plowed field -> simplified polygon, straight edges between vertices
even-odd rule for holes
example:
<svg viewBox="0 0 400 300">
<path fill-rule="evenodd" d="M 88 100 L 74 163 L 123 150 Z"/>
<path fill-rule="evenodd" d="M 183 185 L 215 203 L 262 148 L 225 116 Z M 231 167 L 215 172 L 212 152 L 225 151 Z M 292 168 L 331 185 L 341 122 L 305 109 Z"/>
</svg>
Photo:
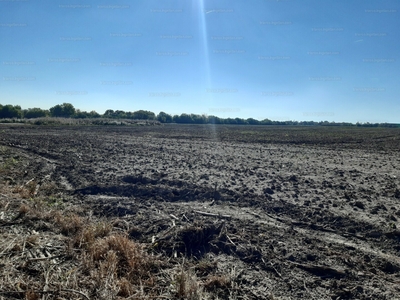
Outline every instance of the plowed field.
<svg viewBox="0 0 400 300">
<path fill-rule="evenodd" d="M 383 128 L 236 126 L 169 125 L 136 127 L 88 126 L 54 127 L 1 125 L 0 130 L 0 177 L 1 181 L 0 234 L 3 241 L 0 250 L 0 299 L 40 299 L 70 299 L 114 299 L 118 298 L 147 299 L 400 299 L 400 130 Z M 89 224 L 67 231 L 56 217 L 45 214 L 51 211 L 55 214 L 58 208 L 66 217 L 73 213 L 86 224 L 103 222 L 109 224 L 109 231 L 100 238 L 121 235 L 140 246 L 144 254 L 158 262 L 147 269 L 140 282 L 118 271 L 128 260 L 116 265 L 113 277 L 106 272 L 102 277 L 84 269 L 101 270 L 102 263 L 109 262 L 112 248 L 91 261 L 94 265 L 82 266 L 86 248 L 70 241 Z M 37 237 L 36 242 L 26 243 L 33 236 Z M 75 280 L 67 276 L 73 269 Z M 66 276 L 64 281 L 60 280 L 62 272 Z"/>
</svg>

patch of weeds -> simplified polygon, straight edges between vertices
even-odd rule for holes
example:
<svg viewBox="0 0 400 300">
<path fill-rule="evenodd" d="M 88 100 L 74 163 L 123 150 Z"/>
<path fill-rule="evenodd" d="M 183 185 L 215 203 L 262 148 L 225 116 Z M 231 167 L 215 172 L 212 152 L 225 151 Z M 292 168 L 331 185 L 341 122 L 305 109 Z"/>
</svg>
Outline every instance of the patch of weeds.
<svg viewBox="0 0 400 300">
<path fill-rule="evenodd" d="M 119 256 L 118 257 L 116 263 L 120 267 L 118 271 L 122 274 L 127 275 L 135 269 L 141 269 L 139 268 L 143 263 L 145 259 L 141 259 L 141 249 L 139 245 L 130 240 L 126 237 L 121 235 L 114 235 L 99 239 L 95 241 L 95 242 L 89 250 L 89 252 L 94 262 L 98 262 L 106 259 L 108 254 L 112 252 Z"/>
<path fill-rule="evenodd" d="M 204 285 L 204 287 L 207 291 L 214 292 L 214 293 L 218 291 L 216 290 L 224 290 L 228 291 L 231 286 L 231 281 L 227 276 L 219 275 L 212 275 L 214 276 L 210 276 Z"/>
<path fill-rule="evenodd" d="M 4 146 L 0 146 L 0 154 L 3 155 L 4 155 L 8 152 L 6 147 Z M 3 130 L 0 132 L 4 133 L 6 131 Z"/>
<path fill-rule="evenodd" d="M 192 300 L 203 299 L 202 295 L 203 293 L 202 289 L 199 284 L 199 282 L 195 274 L 190 270 L 186 270 L 182 267 L 176 275 L 175 277 L 176 293 L 176 297 L 179 299 L 188 299 Z"/>
<path fill-rule="evenodd" d="M 70 213 L 70 214 L 65 216 L 59 212 L 57 211 L 54 216 L 54 220 L 56 224 L 60 229 L 62 234 L 69 236 L 74 235 L 80 231 L 83 227 L 84 223 L 82 218 L 78 215 L 74 213 Z"/>
<path fill-rule="evenodd" d="M 41 298 L 39 294 L 33 291 L 29 290 L 26 292 L 25 299 L 30 300 L 39 300 Z"/>
<path fill-rule="evenodd" d="M 19 213 L 23 215 L 27 214 L 31 209 L 28 205 L 24 204 L 21 204 L 20 208 L 19 206 Z"/>
<path fill-rule="evenodd" d="M 27 199 L 33 198 L 36 196 L 37 192 L 38 186 L 35 180 L 33 179 L 31 179 L 23 185 L 22 185 L 18 187 L 14 188 L 13 192 L 16 193 L 17 193 L 22 197 L 20 198 Z"/>
<path fill-rule="evenodd" d="M 197 262 L 197 263 L 195 266 L 196 274 L 198 274 L 200 276 L 206 276 L 214 272 L 217 268 L 217 262 L 212 262 L 205 258 L 204 258 Z"/>
<path fill-rule="evenodd" d="M 56 197 L 54 195 L 56 191 L 59 191 L 59 187 L 53 182 L 45 182 L 40 186 L 39 190 L 39 194 L 45 196 L 52 197 L 52 198 Z"/>
<path fill-rule="evenodd" d="M 59 208 L 64 208 L 64 203 L 63 199 L 60 198 L 55 196 L 49 196 L 42 200 L 50 207 Z"/>
<path fill-rule="evenodd" d="M 26 245 L 29 249 L 29 247 L 35 247 L 33 246 L 38 245 L 39 241 L 39 235 L 35 234 L 33 234 L 29 236 L 26 239 Z"/>
<path fill-rule="evenodd" d="M 84 227 L 74 238 L 73 241 L 74 246 L 85 249 L 87 250 L 91 248 L 97 239 L 106 237 L 110 234 L 113 228 L 113 227 L 110 223 L 106 222 L 97 222 L 99 223 L 89 225 Z"/>
<path fill-rule="evenodd" d="M 119 292 L 118 290 L 117 296 L 124 297 L 122 298 L 127 298 L 133 295 L 135 291 L 135 290 L 129 280 L 125 278 L 123 278 L 119 280 L 117 284 L 118 288 Z"/>
<path fill-rule="evenodd" d="M 7 173 L 13 169 L 13 168 L 17 167 L 20 161 L 19 162 L 18 156 L 13 156 L 15 157 L 10 157 L 5 160 L 0 166 L 0 173 Z"/>
<path fill-rule="evenodd" d="M 156 281 L 154 275 L 159 269 L 159 263 L 153 256 L 149 256 L 145 251 L 144 246 L 133 241 L 124 235 L 115 234 L 102 238 L 97 238 L 89 249 L 83 253 L 83 264 L 87 273 L 90 274 L 96 283 L 96 289 L 101 290 L 110 289 L 120 296 L 131 296 L 134 291 L 138 291 L 139 286 L 141 290 L 145 289 L 149 291 L 154 288 Z"/>
</svg>

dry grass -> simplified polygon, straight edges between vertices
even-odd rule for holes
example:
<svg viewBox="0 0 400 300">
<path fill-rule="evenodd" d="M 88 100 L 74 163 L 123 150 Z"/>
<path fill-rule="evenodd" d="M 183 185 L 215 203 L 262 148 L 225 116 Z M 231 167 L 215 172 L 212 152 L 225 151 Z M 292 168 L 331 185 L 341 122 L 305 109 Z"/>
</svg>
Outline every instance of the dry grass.
<svg viewBox="0 0 400 300">
<path fill-rule="evenodd" d="M 117 286 L 118 290 L 117 296 L 119 296 L 123 298 L 127 298 L 133 295 L 135 291 L 134 287 L 132 285 L 127 278 L 122 278 L 117 282 Z"/>
<path fill-rule="evenodd" d="M 214 291 L 217 289 L 229 289 L 231 285 L 231 281 L 227 276 L 221 275 L 214 275 L 210 277 L 209 278 L 205 283 L 204 286 L 206 290 L 210 291 Z"/>
<path fill-rule="evenodd" d="M 43 118 L 25 119 L 0 119 L 1 123 L 19 123 L 39 125 L 68 125 L 72 126 L 81 125 L 114 125 L 124 125 L 122 126 L 131 125 L 161 125 L 160 121 L 154 120 L 146 120 L 124 119 L 120 119 L 98 118 L 88 118 L 80 119 L 70 118 L 48 117 L 41 117 Z"/>
<path fill-rule="evenodd" d="M 90 224 L 84 227 L 74 236 L 73 241 L 73 245 L 76 247 L 86 249 L 90 249 L 98 238 L 102 238 L 110 234 L 113 228 L 111 224 L 106 222 L 101 221 L 94 224 Z"/>
<path fill-rule="evenodd" d="M 54 217 L 55 224 L 60 228 L 62 234 L 69 236 L 72 236 L 76 234 L 82 230 L 84 223 L 83 219 L 78 215 L 74 213 L 71 213 L 67 215 L 66 216 L 59 212 L 55 212 Z"/>
<path fill-rule="evenodd" d="M 181 268 L 176 276 L 175 280 L 176 284 L 176 297 L 179 299 L 183 299 L 198 300 L 202 299 L 203 292 L 198 279 L 196 275 L 190 270 L 186 270 L 183 268 Z"/>
<path fill-rule="evenodd" d="M 59 191 L 59 187 L 53 182 L 45 182 L 41 184 L 38 190 L 38 194 L 41 195 L 46 196 L 48 199 L 49 197 L 51 198 L 55 193 Z"/>
<path fill-rule="evenodd" d="M 38 189 L 38 185 L 34 179 L 31 179 L 24 184 L 18 187 L 15 187 L 13 191 L 14 193 L 18 193 L 22 199 L 29 199 L 35 197 L 37 193 Z"/>
<path fill-rule="evenodd" d="M 19 215 L 23 216 L 27 214 L 28 214 L 31 209 L 28 205 L 24 204 L 20 204 L 22 205 L 19 208 Z"/>
<path fill-rule="evenodd" d="M 215 263 L 204 261 L 197 262 L 199 266 L 171 263 L 171 258 L 155 254 L 152 245 L 139 243 L 129 238 L 132 228 L 118 225 L 127 221 L 120 219 L 100 219 L 91 215 L 84 215 L 82 208 L 73 206 L 64 199 L 49 194 L 50 189 L 38 195 L 38 183 L 34 180 L 30 180 L 19 186 L 0 183 L 0 241 L 0 265 L 2 269 L 0 277 L 0 299 L 126 299 L 216 299 L 206 293 L 211 290 L 225 287 L 228 283 L 217 277 L 210 277 L 217 267 Z M 200 243 L 204 238 L 202 229 L 197 227 L 195 232 L 188 232 L 185 236 L 188 244 L 192 242 Z M 12 168 L 7 167 L 7 174 L 16 174 Z"/>
<path fill-rule="evenodd" d="M 146 246 L 129 239 L 127 234 L 116 232 L 110 222 L 81 216 L 71 211 L 61 211 L 51 208 L 41 201 L 29 201 L 21 204 L 22 199 L 10 205 L 2 205 L 0 209 L 2 213 L 10 215 L 10 222 L 18 221 L 19 226 L 11 228 L 0 228 L 0 238 L 2 242 L 0 249 L 0 265 L 6 266 L 0 281 L 0 300 L 5 295 L 16 295 L 17 299 L 22 295 L 26 299 L 40 299 L 45 294 L 47 299 L 63 299 L 73 296 L 82 299 L 112 299 L 132 297 L 147 299 L 157 295 L 157 275 L 161 264 L 160 260 L 147 252 Z M 30 230 L 27 226 L 32 222 L 47 222 L 53 228 L 51 232 L 38 232 Z"/>
<path fill-rule="evenodd" d="M 4 147 L 3 146 L 1 150 L 0 148 L 0 153 L 2 156 L 3 157 L 8 157 L 2 162 L 4 163 L 0 163 L 0 174 L 5 175 L 7 175 L 12 174 L 12 170 L 18 166 L 19 162 L 19 160 L 15 157 L 13 157 L 8 149 Z"/>
<path fill-rule="evenodd" d="M 36 293 L 33 291 L 28 290 L 26 293 L 25 298 L 27 300 L 38 300 L 40 299 L 40 295 L 37 293 Z"/>
<path fill-rule="evenodd" d="M 95 264 L 105 262 L 108 266 L 110 270 L 116 270 L 118 277 L 124 277 L 133 282 L 138 283 L 144 279 L 149 280 L 148 272 L 151 270 L 152 264 L 149 256 L 145 254 L 143 247 L 124 236 L 120 235 L 112 235 L 101 239 L 97 239 L 93 245 L 89 249 L 89 255 Z"/>
</svg>

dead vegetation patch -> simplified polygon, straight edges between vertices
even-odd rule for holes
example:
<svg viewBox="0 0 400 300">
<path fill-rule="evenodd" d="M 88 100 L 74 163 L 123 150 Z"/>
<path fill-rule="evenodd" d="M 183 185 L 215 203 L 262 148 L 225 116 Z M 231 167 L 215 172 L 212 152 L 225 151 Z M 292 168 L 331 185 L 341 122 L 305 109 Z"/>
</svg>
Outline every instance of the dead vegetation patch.
<svg viewBox="0 0 400 300">
<path fill-rule="evenodd" d="M 153 245 L 136 242 L 130 238 L 128 232 L 114 226 L 122 221 L 115 220 L 112 222 L 92 216 L 80 215 L 78 207 L 75 211 L 73 206 L 62 209 L 53 207 L 47 202 L 36 199 L 31 200 L 10 198 L 8 204 L 1 202 L 0 211 L 3 217 L 0 229 L 0 237 L 2 241 L 0 248 L 0 265 L 4 271 L 0 279 L 0 298 L 15 299 L 57 299 L 64 298 L 87 299 L 120 299 L 124 298 L 137 299 L 204 299 L 208 293 L 214 293 L 216 289 L 221 290 L 228 288 L 223 279 L 213 276 L 216 264 L 201 262 L 195 269 L 191 264 L 179 262 L 179 258 L 174 264 L 155 252 Z M 192 253 L 202 249 L 218 232 L 218 228 L 214 226 L 203 228 L 198 225 L 191 228 L 185 228 L 179 235 L 183 245 L 182 250 Z M 36 226 L 42 222 L 42 226 Z"/>
</svg>

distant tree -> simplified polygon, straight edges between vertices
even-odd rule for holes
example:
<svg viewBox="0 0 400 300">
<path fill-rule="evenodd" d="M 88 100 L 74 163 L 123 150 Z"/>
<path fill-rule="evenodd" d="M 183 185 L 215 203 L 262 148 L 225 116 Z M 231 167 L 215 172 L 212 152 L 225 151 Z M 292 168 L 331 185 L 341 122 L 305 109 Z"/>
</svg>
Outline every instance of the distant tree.
<svg viewBox="0 0 400 300">
<path fill-rule="evenodd" d="M 313 121 L 303 121 L 299 122 L 299 125 L 303 125 L 310 126 L 316 125 L 317 124 Z"/>
<path fill-rule="evenodd" d="M 130 115 L 132 113 L 127 113 L 127 112 L 121 110 L 117 110 L 115 111 L 111 109 L 108 109 L 103 115 L 103 117 L 107 118 L 124 119 L 128 118 L 128 114 Z"/>
<path fill-rule="evenodd" d="M 79 110 L 78 108 L 75 112 L 74 117 L 75 118 L 81 119 L 86 118 L 88 118 L 88 112 Z"/>
<path fill-rule="evenodd" d="M 239 118 L 235 118 L 236 124 L 243 125 L 249 124 L 246 122 L 246 120 Z"/>
<path fill-rule="evenodd" d="M 172 116 L 164 112 L 160 112 L 157 116 L 157 120 L 162 123 L 171 123 L 173 120 Z"/>
<path fill-rule="evenodd" d="M 69 103 L 64 103 L 61 105 L 59 104 L 55 106 L 50 108 L 50 115 L 53 117 L 63 117 L 68 118 L 72 117 L 75 113 L 75 109 L 73 105 Z"/>
<path fill-rule="evenodd" d="M 260 120 L 260 125 L 272 125 L 273 122 L 269 119 L 265 119 L 261 121 Z"/>
<path fill-rule="evenodd" d="M 29 108 L 29 109 L 24 111 L 24 118 L 29 118 L 27 119 L 36 118 L 45 117 L 47 116 L 49 112 L 47 110 L 43 110 L 40 108 Z"/>
<path fill-rule="evenodd" d="M 90 118 L 100 118 L 101 116 L 100 114 L 93 110 L 89 112 L 88 115 Z"/>
<path fill-rule="evenodd" d="M 197 124 L 205 124 L 207 120 L 207 117 L 204 115 L 191 114 L 190 116 L 192 120 L 192 123 Z"/>
<path fill-rule="evenodd" d="M 257 120 L 252 118 L 249 118 L 246 120 L 247 124 L 252 125 L 259 125 L 260 123 L 261 122 Z"/>
<path fill-rule="evenodd" d="M 62 105 L 58 104 L 59 105 L 55 105 L 55 106 L 50 108 L 49 111 L 50 111 L 50 115 L 53 117 L 64 117 L 64 114 Z"/>
<path fill-rule="evenodd" d="M 142 110 L 138 110 L 133 113 L 133 119 L 138 119 L 151 120 L 155 120 L 156 118 L 155 114 L 153 112 Z"/>
<path fill-rule="evenodd" d="M 293 125 L 294 124 L 293 121 L 289 120 L 288 121 L 284 121 L 285 123 L 285 125 Z"/>
<path fill-rule="evenodd" d="M 212 124 L 223 124 L 223 119 L 220 118 L 216 116 L 211 115 L 207 117 L 207 123 Z"/>
<path fill-rule="evenodd" d="M 114 112 L 115 118 L 122 119 L 126 119 L 127 117 L 126 112 L 122 110 L 117 110 Z"/>
<path fill-rule="evenodd" d="M 69 103 L 63 103 L 63 108 L 64 116 L 67 117 L 72 117 L 75 113 L 75 109 L 73 105 Z"/>
<path fill-rule="evenodd" d="M 18 105 L 12 106 L 14 105 L 7 104 L 9 105 L 0 105 L 0 118 L 21 118 L 22 116 L 22 110 L 20 106 Z"/>
<path fill-rule="evenodd" d="M 63 107 L 60 105 L 58 104 L 53 107 L 51 107 L 49 111 L 50 111 L 50 115 L 53 117 L 63 117 Z"/>
<path fill-rule="evenodd" d="M 127 112 L 125 112 L 125 117 L 128 119 L 134 119 L 134 113 L 129 111 Z"/>
<path fill-rule="evenodd" d="M 343 122 L 342 121 L 341 126 L 354 126 L 354 124 L 352 123 L 347 122 Z"/>
<path fill-rule="evenodd" d="M 192 119 L 191 115 L 184 113 L 183 113 L 179 116 L 174 116 L 174 121 L 177 123 L 187 124 L 191 124 L 193 123 L 193 119 Z"/>
<path fill-rule="evenodd" d="M 103 115 L 104 118 L 114 118 L 114 110 L 110 109 L 108 109 L 108 111 L 107 109 Z"/>
<path fill-rule="evenodd" d="M 237 124 L 237 120 L 232 118 L 228 118 L 224 119 L 224 124 Z"/>
</svg>

